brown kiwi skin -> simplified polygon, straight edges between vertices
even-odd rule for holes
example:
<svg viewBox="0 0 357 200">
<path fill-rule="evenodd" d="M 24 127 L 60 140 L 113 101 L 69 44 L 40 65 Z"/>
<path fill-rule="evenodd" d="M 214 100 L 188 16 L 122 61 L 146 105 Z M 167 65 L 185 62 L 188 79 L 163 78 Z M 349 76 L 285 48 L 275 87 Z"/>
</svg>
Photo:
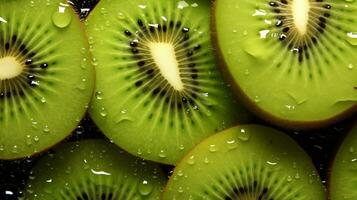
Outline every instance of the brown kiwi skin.
<svg viewBox="0 0 357 200">
<path fill-rule="evenodd" d="M 293 121 L 280 118 L 269 113 L 255 105 L 243 91 L 234 81 L 233 77 L 230 73 L 226 63 L 223 58 L 222 52 L 218 44 L 218 39 L 216 36 L 217 34 L 215 17 L 214 12 L 216 9 L 216 0 L 211 0 L 211 17 L 210 21 L 211 25 L 211 34 L 213 49 L 213 51 L 216 56 L 218 64 L 224 78 L 230 85 L 237 97 L 240 98 L 241 102 L 246 105 L 249 109 L 251 111 L 261 119 L 273 125 L 284 129 L 303 130 L 310 130 L 322 128 L 338 122 L 349 117 L 353 116 L 354 113 L 357 113 L 357 103 L 352 107 L 337 115 L 331 118 L 324 119 L 317 121 Z"/>
<path fill-rule="evenodd" d="M 355 115 L 354 115 L 352 122 L 347 122 L 347 127 L 344 133 L 343 137 L 339 137 L 337 143 L 337 144 L 334 149 L 332 156 L 331 154 L 332 159 L 329 162 L 327 169 L 327 180 L 328 180 L 326 184 L 327 192 L 327 200 L 331 200 L 331 193 L 330 189 L 331 179 L 332 169 L 333 165 L 336 160 L 336 156 L 338 152 L 339 149 L 347 137 L 350 131 L 356 126 L 357 126 L 357 114 Z"/>
<path fill-rule="evenodd" d="M 62 139 L 60 140 L 56 143 L 47 147 L 40 151 L 33 153 L 28 157 L 37 157 L 41 156 L 44 152 L 46 152 L 50 149 L 59 145 L 62 144 L 63 141 L 70 137 L 72 132 L 77 128 L 78 124 L 76 124 L 71 130 L 71 132 Z M 79 16 L 72 6 L 70 6 L 70 8 L 75 15 L 74 19 L 79 21 L 80 29 L 82 30 L 82 34 L 85 39 L 85 48 L 88 49 L 89 49 L 88 35 L 86 31 L 85 26 L 80 20 Z M 93 68 L 93 74 L 91 78 L 95 83 L 96 75 L 95 68 L 91 63 L 87 66 Z M 22 159 L 25 157 L 21 156 L 16 156 L 12 158 L 4 158 L 1 160 L 6 160 L 10 161 L 11 160 Z M 92 93 L 90 101 L 88 102 L 88 106 L 90 106 L 92 100 L 95 93 L 95 88 L 94 86 L 91 92 Z M 88 57 L 90 60 L 88 61 L 92 61 L 93 57 L 89 51 L 88 52 Z M 82 115 L 81 119 L 85 118 L 86 112 Z"/>
</svg>

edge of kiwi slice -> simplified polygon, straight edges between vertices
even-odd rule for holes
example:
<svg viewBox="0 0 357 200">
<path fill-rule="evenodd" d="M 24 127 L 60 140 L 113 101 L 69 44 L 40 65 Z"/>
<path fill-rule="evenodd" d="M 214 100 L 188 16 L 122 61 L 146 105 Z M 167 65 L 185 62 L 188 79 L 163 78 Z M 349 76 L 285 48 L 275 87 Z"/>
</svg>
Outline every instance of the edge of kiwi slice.
<svg viewBox="0 0 357 200">
<path fill-rule="evenodd" d="M 223 199 L 227 200 L 234 199 L 259 199 L 263 200 L 274 199 L 314 200 L 325 199 L 325 190 L 317 172 L 310 158 L 304 151 L 295 141 L 285 134 L 271 128 L 258 125 L 240 125 L 221 132 L 206 139 L 192 149 L 180 162 L 175 169 L 162 195 L 163 199 Z"/>
<path fill-rule="evenodd" d="M 331 124 L 342 120 L 345 118 L 350 116 L 357 111 L 357 107 L 356 98 L 357 97 L 352 95 L 351 89 L 355 91 L 357 83 L 352 83 L 353 80 L 348 83 L 350 88 L 346 93 L 350 93 L 350 96 L 346 95 L 342 95 L 340 100 L 337 99 L 339 105 L 332 105 L 336 107 L 346 105 L 339 113 L 317 119 L 307 120 L 300 117 L 300 120 L 289 119 L 288 115 L 283 116 L 270 112 L 266 108 L 262 108 L 259 103 L 265 100 L 250 94 L 248 95 L 243 88 L 236 83 L 237 78 L 231 72 L 225 59 L 224 60 L 223 50 L 219 44 L 218 37 L 216 16 L 215 12 L 217 5 L 220 0 L 214 0 L 212 8 L 211 23 L 213 45 L 218 59 L 221 64 L 221 70 L 229 83 L 232 83 L 232 87 L 237 95 L 242 99 L 243 103 L 249 107 L 256 115 L 261 117 L 262 119 L 280 127 L 294 129 L 315 129 L 327 126 Z M 352 11 L 347 8 L 356 9 L 355 2 L 335 2 L 323 0 L 314 2 L 310 1 L 310 8 L 322 15 L 320 18 L 314 16 L 313 19 L 309 19 L 308 26 L 316 25 L 317 38 L 312 37 L 310 43 L 319 43 L 315 41 L 320 39 L 317 37 L 324 34 L 324 29 L 321 27 L 325 27 L 331 23 L 331 27 L 339 33 L 333 32 L 332 36 L 335 36 L 340 39 L 344 46 L 342 47 L 336 45 L 336 41 L 331 40 L 338 50 L 342 49 L 341 52 L 346 52 L 351 45 L 353 49 L 356 45 L 355 36 L 356 31 L 354 32 L 349 24 L 347 24 L 357 20 L 355 16 L 351 15 Z M 255 9 L 251 9 L 257 13 L 250 13 L 259 19 L 262 23 L 266 23 L 266 27 L 261 27 L 263 30 L 256 30 L 258 34 L 262 33 L 264 37 L 269 37 L 268 32 L 264 32 L 264 28 L 268 27 L 266 31 L 269 31 L 270 27 L 274 26 L 282 29 L 281 33 L 272 31 L 271 35 L 284 37 L 282 39 L 278 38 L 275 38 L 276 42 L 285 40 L 288 33 L 283 31 L 291 31 L 293 28 L 288 25 L 294 22 L 288 21 L 286 26 L 283 25 L 283 21 L 290 17 L 289 21 L 293 18 L 288 13 L 288 4 L 292 4 L 294 0 L 286 1 L 280 1 L 272 0 L 270 1 L 265 1 L 257 2 Z M 339 52 L 333 52 L 331 58 L 323 61 L 319 60 L 320 64 L 323 68 L 323 64 L 329 65 L 335 59 L 340 61 L 342 56 L 344 59 L 343 64 L 338 65 L 345 71 L 342 73 L 354 73 L 355 63 L 354 57 L 349 54 L 345 56 Z M 286 104 L 286 113 L 292 112 L 302 104 L 304 104 L 306 99 L 300 98 L 293 94 L 288 93 L 285 98 L 287 102 L 294 102 Z M 309 56 L 315 55 L 318 50 L 313 49 L 315 54 L 309 54 L 308 50 L 300 55 L 300 53 L 290 55 L 280 54 L 286 56 L 286 62 L 292 62 L 295 67 L 296 63 L 297 62 L 301 63 L 309 59 Z M 247 44 L 251 50 L 248 51 L 258 51 L 249 55 L 256 53 L 260 55 L 270 50 L 261 49 L 262 47 L 253 46 L 258 43 L 250 42 L 248 40 Z M 291 41 L 289 37 L 288 42 L 281 45 L 278 45 L 273 44 L 275 41 L 267 42 L 264 47 L 269 47 L 269 44 L 272 44 L 270 49 L 277 49 L 283 46 L 282 51 L 285 51 L 286 44 Z M 237 35 L 241 33 L 242 37 L 247 37 L 248 33 L 245 31 L 235 29 L 235 25 L 231 25 L 231 32 Z M 225 2 L 225 4 L 232 4 L 232 8 L 238 8 L 243 1 L 239 2 Z M 334 20 L 328 18 L 332 17 L 336 17 L 332 15 L 336 15 L 339 20 L 344 20 L 340 25 Z M 271 65 L 266 61 L 257 61 L 258 59 L 255 62 L 259 65 Z M 330 11 L 331 7 L 339 7 L 333 11 L 324 13 L 324 9 Z M 264 16 L 279 16 L 275 18 L 264 20 Z M 282 68 L 277 76 L 282 76 L 284 67 Z M 316 106 L 315 108 L 307 109 L 318 111 L 320 107 Z M 323 72 L 317 70 L 316 77 L 320 75 Z M 322 38 L 322 43 L 331 38 Z M 274 94 L 268 92 L 266 96 L 274 96 Z M 248 71 L 240 73 L 248 76 Z M 322 53 L 323 56 L 328 56 L 328 53 Z M 295 62 L 295 57 L 299 57 L 298 61 Z M 302 77 L 301 72 L 298 72 L 298 76 Z M 331 46 L 328 42 L 328 49 L 329 51 Z M 266 60 L 272 58 L 266 55 Z M 270 74 L 266 77 L 273 77 L 275 76 Z M 347 81 L 343 79 L 339 82 L 347 82 Z M 346 9 L 342 8 L 346 3 Z M 343 35 L 343 31 L 347 31 L 345 35 Z M 295 52 L 293 47 L 291 52 Z M 289 74 L 287 73 L 283 75 L 289 76 Z M 345 87 L 341 91 L 347 90 Z M 301 50 L 298 47 L 297 52 Z M 312 72 L 311 73 L 306 76 L 311 76 Z M 295 76 L 291 79 L 297 79 Z M 290 72 L 291 69 L 287 70 L 284 70 Z M 336 4 L 340 4 L 340 6 L 336 6 Z M 332 80 L 330 85 L 334 83 Z M 266 6 L 263 10 L 263 5 Z M 251 60 L 254 60 L 253 55 Z M 273 27 L 272 30 L 276 30 Z M 276 69 L 272 69 L 273 72 Z"/>
<path fill-rule="evenodd" d="M 72 7 L 65 1 L 59 0 L 51 1 L 39 0 L 35 1 L 19 0 L 4 1 L 0 0 L 0 67 L 2 71 L 0 79 L 0 159 L 15 159 L 33 155 L 42 152 L 66 138 L 77 125 L 84 115 L 93 94 L 95 74 L 93 66 L 90 62 L 89 47 L 84 28 Z"/>
<path fill-rule="evenodd" d="M 239 103 L 234 99 L 233 94 L 221 77 L 212 49 L 209 26 L 210 2 L 202 0 L 179 1 L 153 0 L 110 1 L 102 0 L 91 13 L 87 20 L 89 37 L 93 56 L 96 61 L 97 80 L 96 85 L 96 96 L 93 100 L 90 111 L 91 116 L 103 133 L 123 149 L 135 155 L 146 159 L 168 164 L 174 164 L 194 145 L 207 136 L 231 126 L 238 122 L 242 123 L 251 121 L 250 113 Z"/>
<path fill-rule="evenodd" d="M 354 187 L 357 182 L 355 174 L 357 171 L 357 121 L 355 121 L 353 126 L 348 130 L 345 137 L 341 143 L 333 159 L 332 159 L 329 171 L 328 186 L 327 184 L 329 199 L 334 200 L 349 200 L 356 199 L 357 195 L 356 191 Z"/>
<path fill-rule="evenodd" d="M 115 145 L 106 140 L 96 139 L 90 139 L 77 142 L 73 142 L 64 144 L 56 148 L 47 155 L 40 159 L 31 172 L 25 193 L 25 199 L 41 199 L 45 200 L 52 199 L 79 199 L 83 200 L 90 199 L 96 200 L 99 199 L 107 200 L 124 199 L 159 199 L 160 194 L 166 181 L 166 178 L 158 165 L 133 156 L 120 149 Z"/>
</svg>

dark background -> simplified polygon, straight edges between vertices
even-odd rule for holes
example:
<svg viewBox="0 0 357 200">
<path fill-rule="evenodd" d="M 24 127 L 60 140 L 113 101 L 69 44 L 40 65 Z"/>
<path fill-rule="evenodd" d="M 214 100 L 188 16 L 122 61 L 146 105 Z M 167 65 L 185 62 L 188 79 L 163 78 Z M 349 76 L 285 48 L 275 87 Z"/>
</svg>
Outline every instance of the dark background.
<svg viewBox="0 0 357 200">
<path fill-rule="evenodd" d="M 326 181 L 328 172 L 328 168 L 341 141 L 342 141 L 350 126 L 354 123 L 353 119 L 356 119 L 356 115 L 351 118 L 327 128 L 313 131 L 285 131 L 301 145 L 311 157 L 322 178 L 323 183 L 326 184 Z M 19 160 L 7 161 L 0 160 L 0 200 L 14 200 L 19 198 L 22 194 L 21 190 L 24 188 L 29 175 L 30 170 L 36 162 L 41 156 L 33 157 Z M 65 141 L 71 141 L 86 138 L 105 138 L 87 115 L 70 137 Z M 88 9 L 92 9 L 96 4 L 98 0 L 72 0 L 71 2 L 79 15 L 83 20 L 88 14 Z M 167 166 L 163 166 L 163 169 L 169 176 L 173 167 Z M 263 124 L 265 122 L 259 122 Z"/>
</svg>

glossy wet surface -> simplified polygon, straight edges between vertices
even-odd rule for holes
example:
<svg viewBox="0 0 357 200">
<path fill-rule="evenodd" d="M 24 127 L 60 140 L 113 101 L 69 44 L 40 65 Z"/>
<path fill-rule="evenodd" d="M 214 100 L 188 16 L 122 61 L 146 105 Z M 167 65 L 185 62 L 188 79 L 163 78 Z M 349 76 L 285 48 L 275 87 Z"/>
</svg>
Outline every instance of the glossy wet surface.
<svg viewBox="0 0 357 200">
<path fill-rule="evenodd" d="M 290 135 L 306 150 L 311 157 L 322 178 L 324 184 L 325 184 L 327 171 L 331 161 L 333 160 L 334 154 L 338 146 L 342 140 L 348 128 L 352 123 L 354 117 L 350 118 L 350 119 L 332 126 L 325 129 L 314 131 L 305 132 L 301 131 L 300 132 L 290 131 Z M 21 196 L 21 191 L 24 187 L 28 178 L 31 178 L 30 170 L 38 160 L 40 156 L 26 159 L 11 161 L 6 161 L 0 160 L 0 199 L 5 200 L 10 199 L 8 200 L 17 199 Z M 71 137 L 66 140 L 68 141 L 74 141 L 86 138 L 105 138 L 89 117 L 86 117 L 73 133 Z M 74 0 L 73 3 L 82 18 L 86 16 L 93 5 L 96 4 L 96 0 Z M 163 166 L 162 168 L 169 176 L 171 172 L 171 166 Z"/>
</svg>

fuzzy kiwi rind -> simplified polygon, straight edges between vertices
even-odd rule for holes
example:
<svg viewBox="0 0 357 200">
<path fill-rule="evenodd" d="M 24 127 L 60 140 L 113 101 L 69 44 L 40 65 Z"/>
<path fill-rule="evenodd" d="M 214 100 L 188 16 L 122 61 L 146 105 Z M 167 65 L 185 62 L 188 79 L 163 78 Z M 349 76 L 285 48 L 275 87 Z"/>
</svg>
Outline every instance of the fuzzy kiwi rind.
<svg viewBox="0 0 357 200">
<path fill-rule="evenodd" d="M 355 174 L 357 169 L 356 160 L 357 156 L 356 152 L 357 146 L 357 122 L 356 120 L 351 128 L 347 132 L 345 137 L 341 143 L 336 153 L 336 154 L 332 160 L 328 175 L 329 175 L 327 189 L 328 187 L 328 194 L 330 200 L 351 200 L 357 198 L 357 194 L 354 186 L 355 186 L 357 180 Z"/>
<path fill-rule="evenodd" d="M 106 200 L 123 199 L 159 199 L 160 194 L 166 182 L 166 178 L 158 165 L 135 157 L 127 153 L 120 149 L 115 145 L 106 140 L 98 139 L 90 139 L 77 142 L 72 142 L 61 145 L 52 150 L 46 155 L 40 159 L 31 172 L 29 180 L 26 187 L 25 195 L 25 199 L 41 199 L 45 200 L 52 199 L 91 199 L 95 200 L 100 199 Z"/>
<path fill-rule="evenodd" d="M 235 127 L 225 130 L 204 140 L 190 151 L 179 163 L 176 167 L 168 183 L 162 196 L 162 200 L 171 199 L 261 199 L 288 200 L 286 199 L 303 200 L 322 200 L 326 199 L 325 191 L 318 174 L 310 158 L 299 145 L 285 134 L 279 131 L 259 125 L 240 125 Z"/>
<path fill-rule="evenodd" d="M 21 74 L 11 79 L 1 80 L 0 93 L 0 159 L 14 159 L 33 155 L 51 147 L 69 135 L 83 117 L 92 96 L 94 87 L 94 69 L 90 62 L 88 51 L 88 43 L 82 26 L 77 15 L 67 3 L 59 0 L 53 1 L 38 0 L 34 1 L 21 0 L 1 1 L 0 5 L 1 17 L 0 37 L 1 45 L 1 57 L 8 56 L 16 56 L 17 61 L 22 63 L 23 69 Z M 65 11 L 62 14 L 59 10 Z"/>
<path fill-rule="evenodd" d="M 221 77 L 212 50 L 209 29 L 209 20 L 210 3 L 206 1 L 157 1 L 151 0 L 147 1 L 135 0 L 129 2 L 125 1 L 110 1 L 104 0 L 99 2 L 87 19 L 87 28 L 97 72 L 96 94 L 90 109 L 91 116 L 104 134 L 122 148 L 135 155 L 146 159 L 168 164 L 175 164 L 189 149 L 203 138 L 238 122 L 244 123 L 250 121 L 250 116 L 246 109 L 236 101 Z M 161 74 L 158 68 L 152 59 L 147 46 L 149 41 L 167 41 L 171 43 L 176 42 L 175 51 L 176 58 L 181 60 L 180 67 L 180 77 L 184 84 L 184 92 L 177 92 Z"/>
<path fill-rule="evenodd" d="M 230 70 L 226 60 L 227 56 L 224 55 L 222 47 L 219 42 L 217 27 L 216 13 L 215 13 L 218 2 L 223 2 L 220 0 L 213 1 L 211 20 L 212 37 L 214 49 L 220 64 L 222 65 L 221 70 L 228 81 L 231 85 L 238 97 L 240 97 L 245 105 L 258 116 L 267 121 L 277 126 L 290 129 L 297 129 L 302 130 L 311 129 L 315 129 L 327 126 L 342 120 L 353 115 L 357 110 L 356 97 L 354 96 L 356 88 L 356 84 L 353 79 L 346 81 L 342 78 L 339 82 L 348 82 L 347 86 L 350 88 L 347 93 L 351 96 L 341 97 L 342 107 L 339 112 L 326 116 L 314 119 L 308 119 L 312 114 L 307 113 L 298 119 L 289 116 L 288 111 L 283 112 L 285 116 L 271 112 L 270 108 L 264 108 L 253 98 L 251 94 L 247 94 L 247 89 L 243 89 L 241 85 L 237 84 L 236 74 Z M 338 19 L 347 21 L 349 23 L 356 21 L 355 16 L 351 16 L 352 11 L 343 10 L 342 6 L 346 5 L 346 8 L 356 9 L 355 2 L 349 2 L 341 1 L 337 2 L 325 1 L 317 1 L 320 7 L 328 10 L 335 6 L 337 4 L 339 4 L 338 9 L 341 9 L 347 13 L 344 17 L 343 13 Z M 352 39 L 345 36 L 353 33 L 353 27 L 343 32 L 346 26 L 342 28 L 337 24 L 333 23 L 334 28 L 338 29 L 341 33 L 338 37 L 344 45 L 349 44 L 351 48 L 347 50 L 353 49 L 355 45 L 351 45 L 354 41 L 348 44 L 347 39 Z M 356 57 L 346 55 L 349 60 L 338 66 L 347 73 L 355 73 L 356 70 L 352 70 L 355 66 L 356 60 L 349 62 L 347 62 Z M 259 12 L 259 5 L 269 5 L 271 8 L 266 9 L 267 13 L 271 13 L 275 5 L 282 5 L 277 1 L 263 1 L 257 4 L 256 11 Z M 313 113 L 320 112 L 321 107 L 318 105 L 314 108 L 308 109 Z M 239 34 L 239 30 L 232 24 L 230 27 L 232 32 Z M 327 22 L 324 19 L 322 23 L 317 25 L 319 30 L 321 26 L 325 27 Z M 320 12 L 324 15 L 323 19 L 328 18 L 332 16 L 328 13 Z M 285 107 L 293 110 L 297 107 L 292 102 L 291 106 Z M 267 65 L 270 63 L 258 63 L 256 67 Z M 290 102 L 295 98 L 288 94 L 290 99 L 286 102 Z M 275 96 L 270 93 L 269 98 Z M 337 105 L 338 103 L 332 105 L 332 107 Z M 283 1 L 286 2 L 291 3 L 291 1 Z M 258 85 L 261 81 L 257 81 Z M 252 89 L 253 93 L 256 89 Z M 233 39 L 237 36 L 232 36 Z M 245 71 L 240 74 L 246 73 Z M 349 51 L 350 54 L 353 51 Z M 297 60 L 298 56 L 295 56 Z M 270 82 L 266 84 L 269 85 Z"/>
</svg>

